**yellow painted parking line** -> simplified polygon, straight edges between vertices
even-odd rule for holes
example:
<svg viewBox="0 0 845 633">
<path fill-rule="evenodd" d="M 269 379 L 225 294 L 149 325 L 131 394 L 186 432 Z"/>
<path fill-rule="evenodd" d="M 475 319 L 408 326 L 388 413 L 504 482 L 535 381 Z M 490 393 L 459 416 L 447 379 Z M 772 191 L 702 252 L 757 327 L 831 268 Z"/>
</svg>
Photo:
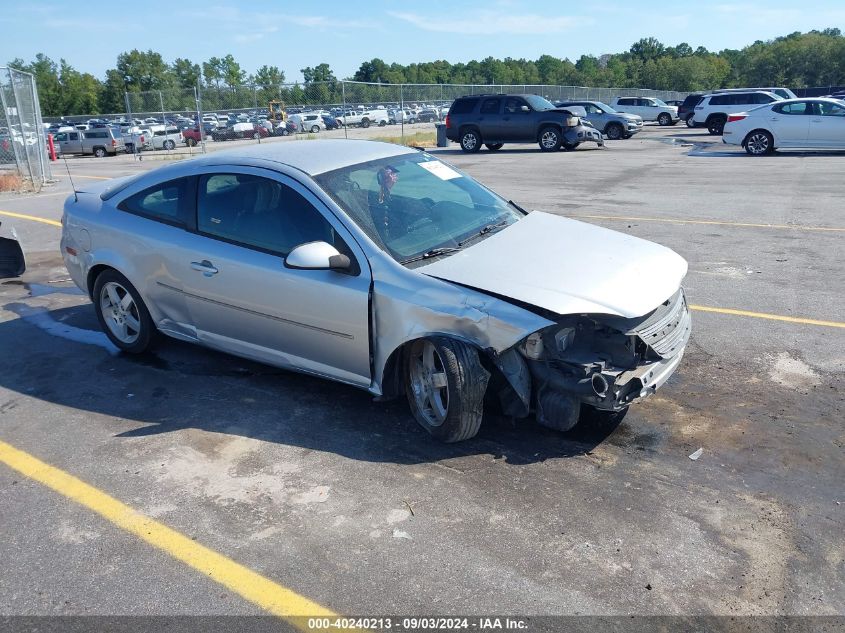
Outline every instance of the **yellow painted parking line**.
<svg viewBox="0 0 845 633">
<path fill-rule="evenodd" d="M 0 215 L 6 216 L 14 218 L 27 220 L 39 222 L 58 227 L 61 227 L 61 222 L 36 216 L 7 211 L 0 210 Z"/>
<path fill-rule="evenodd" d="M 678 224 L 709 225 L 718 225 L 751 228 L 782 229 L 786 229 L 808 231 L 831 232 L 845 232 L 845 227 L 841 228 L 837 227 L 822 227 L 757 223 L 730 222 L 726 221 L 704 220 L 696 220 L 673 218 L 635 217 L 624 216 L 594 215 L 584 214 L 582 215 L 572 215 L 566 216 L 575 219 L 591 219 L 629 221 L 656 222 Z"/>
<path fill-rule="evenodd" d="M 794 317 L 725 308 L 719 308 L 707 306 L 693 305 L 688 305 L 691 310 L 732 315 L 764 319 L 781 321 L 793 323 L 839 328 L 845 328 L 845 323 L 841 322 L 829 321 L 805 318 Z"/>
<path fill-rule="evenodd" d="M 86 175 L 76 174 L 72 174 L 72 177 L 77 178 L 95 179 L 102 180 L 110 180 L 113 178 L 111 177 L 92 176 Z"/>
<path fill-rule="evenodd" d="M 310 631 L 305 618 L 315 616 L 335 616 L 333 612 L 288 588 L 268 579 L 221 554 L 199 544 L 190 538 L 140 513 L 102 491 L 59 469 L 0 440 L 0 461 L 12 469 L 98 514 L 118 527 L 166 553 L 272 614 L 287 620 L 297 628 Z"/>
</svg>

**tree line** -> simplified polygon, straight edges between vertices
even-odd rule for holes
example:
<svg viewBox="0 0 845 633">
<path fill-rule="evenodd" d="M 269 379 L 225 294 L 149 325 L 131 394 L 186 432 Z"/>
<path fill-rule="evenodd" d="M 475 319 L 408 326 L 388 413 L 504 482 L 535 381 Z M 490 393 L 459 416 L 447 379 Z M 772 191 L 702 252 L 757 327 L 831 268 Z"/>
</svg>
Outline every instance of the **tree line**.
<svg viewBox="0 0 845 633">
<path fill-rule="evenodd" d="M 716 53 L 684 43 L 668 47 L 654 38 L 642 38 L 624 52 L 599 56 L 583 55 L 575 61 L 542 54 L 537 60 L 489 57 L 484 60 L 453 64 L 444 60 L 403 65 L 375 58 L 362 63 L 350 80 L 388 84 L 540 84 L 622 88 L 643 88 L 689 92 L 726 87 L 773 85 L 794 88 L 845 84 L 845 38 L 837 27 L 819 31 L 797 32 L 768 41 L 758 41 L 739 50 L 726 49 Z M 166 91 L 170 102 L 166 109 L 190 109 L 193 105 L 193 89 L 200 85 L 206 110 L 224 107 L 249 107 L 254 102 L 263 105 L 270 99 L 284 99 L 290 103 L 327 103 L 339 100 L 340 90 L 334 73 L 327 62 L 301 69 L 304 82 L 285 86 L 285 73 L 276 66 L 264 65 L 250 74 L 229 54 L 199 63 L 181 57 L 168 64 L 158 52 L 133 50 L 119 54 L 114 68 L 108 70 L 103 79 L 74 68 L 63 59 L 56 62 L 40 52 L 31 63 L 16 58 L 7 65 L 35 74 L 43 116 L 124 112 L 126 108 L 124 93 L 138 94 L 150 91 Z M 247 105 L 225 105 L 236 101 Z"/>
</svg>

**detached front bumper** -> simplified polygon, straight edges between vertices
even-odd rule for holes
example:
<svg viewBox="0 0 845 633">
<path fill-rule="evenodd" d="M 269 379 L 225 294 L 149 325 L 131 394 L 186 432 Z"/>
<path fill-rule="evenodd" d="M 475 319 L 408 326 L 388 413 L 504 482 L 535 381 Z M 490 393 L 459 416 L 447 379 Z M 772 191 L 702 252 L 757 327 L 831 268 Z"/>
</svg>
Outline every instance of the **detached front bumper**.
<svg viewBox="0 0 845 633">
<path fill-rule="evenodd" d="M 594 128 L 581 125 L 567 129 L 564 133 L 564 140 L 565 144 L 572 145 L 577 143 L 594 142 L 600 146 L 604 145 L 603 137 L 600 131 Z"/>
</svg>

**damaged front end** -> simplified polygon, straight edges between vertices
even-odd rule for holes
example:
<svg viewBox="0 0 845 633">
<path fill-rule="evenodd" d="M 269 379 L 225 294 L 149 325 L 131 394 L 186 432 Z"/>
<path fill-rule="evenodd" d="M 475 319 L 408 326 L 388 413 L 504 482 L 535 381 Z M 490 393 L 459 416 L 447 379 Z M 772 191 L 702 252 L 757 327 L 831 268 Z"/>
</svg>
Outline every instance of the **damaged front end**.
<svg viewBox="0 0 845 633">
<path fill-rule="evenodd" d="M 25 257 L 17 235 L 13 227 L 3 227 L 0 221 L 0 278 L 10 278 L 22 276 L 26 269 Z"/>
<path fill-rule="evenodd" d="M 525 359 L 532 378 L 534 398 L 538 423 L 560 430 L 567 430 L 576 425 L 582 403 L 609 413 L 623 411 L 631 404 L 652 394 L 667 381 L 679 364 L 691 332 L 691 319 L 681 288 L 672 297 L 647 315 L 633 319 L 603 315 L 564 316 L 554 325 L 533 333 L 515 347 Z"/>
</svg>

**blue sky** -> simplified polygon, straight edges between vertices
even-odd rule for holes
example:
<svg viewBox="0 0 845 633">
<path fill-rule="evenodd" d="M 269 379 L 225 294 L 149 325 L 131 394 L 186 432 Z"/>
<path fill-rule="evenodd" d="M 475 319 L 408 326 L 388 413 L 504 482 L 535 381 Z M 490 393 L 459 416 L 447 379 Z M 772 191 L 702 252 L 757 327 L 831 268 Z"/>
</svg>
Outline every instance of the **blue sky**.
<svg viewBox="0 0 845 633">
<path fill-rule="evenodd" d="M 736 48 L 796 31 L 837 27 L 845 32 L 845 0 L 696 2 L 622 2 L 596 0 L 588 2 L 493 0 L 403 2 L 399 0 L 358 0 L 310 2 L 255 1 L 241 3 L 216 0 L 150 0 L 127 3 L 29 0 L 0 12 L 0 26 L 3 32 L 0 65 L 18 56 L 28 61 L 41 51 L 56 60 L 63 57 L 77 69 L 103 77 L 120 52 L 135 48 L 159 51 L 168 63 L 180 56 L 199 62 L 231 53 L 248 73 L 265 64 L 281 67 L 289 81 L 301 80 L 300 68 L 327 62 L 339 79 L 353 75 L 363 61 L 378 57 L 391 64 L 442 59 L 455 63 L 492 56 L 535 59 L 544 53 L 574 60 L 583 53 L 598 55 L 626 50 L 639 38 L 653 36 L 669 46 L 684 42 L 714 50 Z"/>
</svg>

